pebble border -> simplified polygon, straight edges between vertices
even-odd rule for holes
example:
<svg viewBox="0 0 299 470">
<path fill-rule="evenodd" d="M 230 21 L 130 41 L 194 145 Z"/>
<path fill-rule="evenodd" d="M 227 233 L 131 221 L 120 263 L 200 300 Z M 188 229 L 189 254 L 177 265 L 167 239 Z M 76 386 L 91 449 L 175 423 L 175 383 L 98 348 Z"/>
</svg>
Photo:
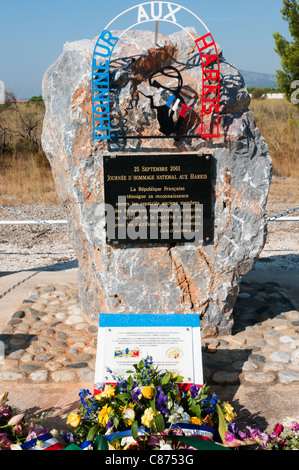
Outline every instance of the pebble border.
<svg viewBox="0 0 299 470">
<path fill-rule="evenodd" d="M 0 363 L 0 383 L 85 383 L 94 381 L 98 330 L 97 322 L 93 322 L 82 313 L 78 295 L 77 287 L 71 284 L 63 285 L 41 285 L 31 292 L 0 333 L 0 340 L 5 344 L 5 358 Z M 259 284 L 242 282 L 234 310 L 235 321 L 232 335 L 223 336 L 216 338 L 204 339 L 202 347 L 204 382 L 208 384 L 251 384 L 256 385 L 299 384 L 299 314 L 281 287 L 276 283 Z"/>
</svg>

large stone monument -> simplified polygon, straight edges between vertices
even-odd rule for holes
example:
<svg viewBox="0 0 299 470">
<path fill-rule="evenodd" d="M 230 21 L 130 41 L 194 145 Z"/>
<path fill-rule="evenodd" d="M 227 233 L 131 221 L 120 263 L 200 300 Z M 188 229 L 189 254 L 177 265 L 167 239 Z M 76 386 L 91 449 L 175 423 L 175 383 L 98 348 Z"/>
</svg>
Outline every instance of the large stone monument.
<svg viewBox="0 0 299 470">
<path fill-rule="evenodd" d="M 192 29 L 167 36 L 159 34 L 158 45 L 153 44 L 153 32 L 128 30 L 115 45 L 112 38 L 121 36 L 120 30 L 105 35 L 114 46 L 109 65 L 110 113 L 111 138 L 94 138 L 93 130 L 94 120 L 92 102 L 92 63 L 96 40 L 84 40 L 66 44 L 61 55 L 45 74 L 43 82 L 43 93 L 46 109 L 42 139 L 43 147 L 51 165 L 58 193 L 68 215 L 69 225 L 79 263 L 79 291 L 83 309 L 89 317 L 96 319 L 100 313 L 139 314 L 192 313 L 200 316 L 203 337 L 230 333 L 233 323 L 232 313 L 241 278 L 252 268 L 265 243 L 266 229 L 265 207 L 271 178 L 272 166 L 266 143 L 255 123 L 252 113 L 249 109 L 250 99 L 243 78 L 235 66 L 226 60 L 220 46 L 217 46 L 220 71 L 219 112 L 219 127 L 216 137 L 206 139 L 197 132 L 197 116 L 201 125 L 203 119 L 202 108 L 205 96 L 202 58 L 192 38 L 199 35 Z M 180 179 L 179 157 L 182 163 L 191 155 L 200 157 L 205 154 L 212 158 L 210 223 L 214 234 L 199 244 L 171 241 L 148 242 L 126 241 L 114 245 L 106 238 L 104 205 L 105 199 L 105 159 L 115 157 L 115 165 L 131 156 L 137 158 L 138 166 L 161 154 L 168 157 L 168 164 L 175 154 L 176 176 Z M 187 114 L 178 135 L 168 134 L 165 125 L 170 122 L 157 119 L 159 106 L 164 102 L 168 82 L 177 80 L 174 70 L 179 70 L 182 85 L 180 92 L 185 99 Z M 139 195 L 146 190 L 141 184 Z M 170 74 L 162 75 L 167 67 Z M 155 190 L 167 191 L 164 186 Z M 160 76 L 155 75 L 154 71 L 160 71 Z M 170 174 L 169 166 L 164 173 Z M 193 134 L 186 135 L 192 129 Z"/>
</svg>

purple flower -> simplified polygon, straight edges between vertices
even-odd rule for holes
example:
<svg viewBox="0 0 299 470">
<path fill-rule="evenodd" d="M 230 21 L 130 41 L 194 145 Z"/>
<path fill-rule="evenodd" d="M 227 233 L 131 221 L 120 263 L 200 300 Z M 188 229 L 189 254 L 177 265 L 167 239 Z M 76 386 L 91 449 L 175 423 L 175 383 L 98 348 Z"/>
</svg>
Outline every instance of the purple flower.
<svg viewBox="0 0 299 470">
<path fill-rule="evenodd" d="M 158 386 L 157 388 L 156 405 L 157 410 L 161 412 L 163 414 L 169 414 L 169 412 L 167 406 L 168 398 L 163 392 L 162 387 Z"/>
<path fill-rule="evenodd" d="M 259 438 L 261 434 L 259 430 L 255 428 L 256 429 L 253 429 L 248 426 L 245 427 L 249 430 L 250 437 L 254 439 Z"/>
<path fill-rule="evenodd" d="M 10 407 L 8 405 L 4 404 L 0 407 L 0 417 L 6 418 L 10 416 Z"/>
<path fill-rule="evenodd" d="M 106 426 L 107 429 L 110 429 L 114 427 L 114 420 L 113 418 L 109 420 Z"/>
<path fill-rule="evenodd" d="M 229 424 L 228 428 L 230 432 L 236 435 L 238 432 L 238 430 L 237 425 L 235 421 L 234 421 L 230 423 Z"/>
<path fill-rule="evenodd" d="M 134 402 L 138 402 L 141 394 L 141 387 L 136 387 L 131 391 L 133 392 L 132 395 L 132 399 Z"/>
<path fill-rule="evenodd" d="M 74 443 L 74 438 L 73 433 L 65 433 L 63 437 L 66 443 Z"/>
<path fill-rule="evenodd" d="M 194 385 L 191 386 L 189 390 L 192 398 L 193 398 L 193 399 L 197 397 L 201 389 L 199 386 L 194 384 Z"/>
<path fill-rule="evenodd" d="M 264 433 L 260 433 L 259 437 L 262 442 L 263 447 L 265 448 L 269 442 L 270 439 L 268 434 Z"/>
</svg>

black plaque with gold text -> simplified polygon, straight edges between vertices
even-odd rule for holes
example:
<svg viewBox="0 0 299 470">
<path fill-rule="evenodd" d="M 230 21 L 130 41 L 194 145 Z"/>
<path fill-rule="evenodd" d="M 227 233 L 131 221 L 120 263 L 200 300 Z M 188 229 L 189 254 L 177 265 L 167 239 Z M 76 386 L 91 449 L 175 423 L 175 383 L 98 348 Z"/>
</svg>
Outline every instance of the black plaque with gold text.
<svg viewBox="0 0 299 470">
<path fill-rule="evenodd" d="M 212 187 L 213 159 L 212 155 L 180 154 L 137 154 L 132 155 L 104 155 L 104 182 L 106 221 L 107 241 L 122 243 L 189 243 L 210 244 L 213 240 L 213 218 Z"/>
</svg>

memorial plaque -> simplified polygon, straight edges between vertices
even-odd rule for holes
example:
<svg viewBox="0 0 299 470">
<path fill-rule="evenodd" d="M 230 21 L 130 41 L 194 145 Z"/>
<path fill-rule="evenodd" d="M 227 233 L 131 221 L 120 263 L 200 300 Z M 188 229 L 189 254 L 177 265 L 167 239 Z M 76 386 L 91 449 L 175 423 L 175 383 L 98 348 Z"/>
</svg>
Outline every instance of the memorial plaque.
<svg viewBox="0 0 299 470">
<path fill-rule="evenodd" d="M 100 314 L 99 321 L 98 345 L 95 378 L 95 383 L 114 383 L 116 376 L 126 377 L 133 368 L 133 364 L 137 364 L 148 356 L 151 356 L 155 367 L 172 372 L 183 377 L 183 383 L 195 383 L 199 385 L 203 385 L 203 377 L 201 347 L 200 320 L 198 315 L 190 314 L 183 315 L 177 314 L 158 315 L 146 314 L 128 314 L 124 315 Z"/>
<path fill-rule="evenodd" d="M 212 183 L 213 159 L 211 155 L 183 154 L 156 154 L 144 155 L 104 155 L 104 180 L 107 242 L 130 243 L 153 242 L 166 243 L 188 243 L 209 244 L 213 239 L 213 224 Z"/>
</svg>

